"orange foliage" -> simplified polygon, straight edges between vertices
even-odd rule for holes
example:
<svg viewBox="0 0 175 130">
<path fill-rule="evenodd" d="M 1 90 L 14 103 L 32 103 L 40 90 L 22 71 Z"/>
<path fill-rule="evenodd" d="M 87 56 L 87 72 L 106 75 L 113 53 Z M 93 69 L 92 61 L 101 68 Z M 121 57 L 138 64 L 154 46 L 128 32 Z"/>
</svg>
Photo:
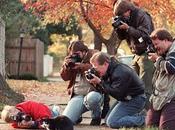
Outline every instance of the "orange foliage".
<svg viewBox="0 0 175 130">
<path fill-rule="evenodd" d="M 38 16 L 43 16 L 43 18 L 45 18 L 47 22 L 58 22 L 61 20 L 67 20 L 67 18 L 73 14 L 77 16 L 78 16 L 79 20 L 81 21 L 86 18 L 90 19 L 95 26 L 99 29 L 107 28 L 107 24 L 111 26 L 111 19 L 113 15 L 113 4 L 114 0 L 25 0 L 25 1 L 24 5 L 26 10 L 32 9 L 33 13 L 37 14 L 41 14 Z M 171 24 L 175 19 L 175 12 L 174 14 L 175 7 L 171 1 L 169 0 L 130 0 L 132 1 L 138 5 L 138 6 L 143 7 L 151 13 L 153 17 L 155 25 L 160 24 L 162 24 L 159 22 L 163 22 L 159 19 L 165 19 Z M 85 14 L 82 14 L 82 11 L 80 5 L 81 2 L 83 2 L 83 7 L 85 11 Z"/>
</svg>

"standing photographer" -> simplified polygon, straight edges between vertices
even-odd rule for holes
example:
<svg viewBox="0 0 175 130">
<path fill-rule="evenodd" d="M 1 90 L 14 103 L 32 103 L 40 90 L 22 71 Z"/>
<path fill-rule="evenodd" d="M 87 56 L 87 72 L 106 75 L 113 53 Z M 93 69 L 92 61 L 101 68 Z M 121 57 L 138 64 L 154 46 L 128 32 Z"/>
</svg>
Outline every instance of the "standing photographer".
<svg viewBox="0 0 175 130">
<path fill-rule="evenodd" d="M 100 87 L 107 93 L 117 100 L 118 104 L 115 103 L 106 118 L 106 123 L 108 127 L 114 128 L 131 127 L 140 126 L 144 125 L 145 120 L 144 116 L 139 114 L 139 113 L 144 107 L 146 99 L 146 97 L 144 93 L 144 84 L 142 80 L 140 80 L 138 76 L 134 70 L 128 66 L 117 61 L 114 57 L 111 57 L 107 54 L 102 52 L 98 52 L 94 54 L 90 60 L 90 62 L 95 70 L 99 73 L 100 78 L 94 75 L 93 74 L 94 79 L 93 77 L 89 82 L 98 86 L 102 86 Z"/>
<path fill-rule="evenodd" d="M 81 118 L 83 113 L 89 110 L 92 112 L 92 119 L 90 125 L 100 125 L 101 121 L 101 108 L 100 108 L 103 101 L 103 97 L 101 93 L 96 91 L 90 91 L 93 86 L 93 85 L 88 82 L 85 77 L 85 71 L 86 71 L 91 68 L 91 65 L 89 61 L 93 53 L 97 52 L 98 51 L 88 49 L 88 47 L 81 41 L 73 41 L 69 46 L 68 51 L 68 55 L 65 59 L 63 65 L 61 69 L 60 74 L 63 80 L 68 81 L 69 81 L 69 84 L 67 89 L 68 93 L 71 97 L 71 98 L 63 113 L 63 115 L 64 115 L 70 118 L 74 124 L 81 122 Z"/>
<path fill-rule="evenodd" d="M 170 33 L 165 29 L 160 28 L 153 31 L 151 35 L 152 41 L 156 50 L 156 53 L 150 53 L 149 55 L 149 59 L 153 61 L 156 68 L 153 78 L 153 86 L 154 90 L 152 94 L 150 99 L 151 103 L 151 106 L 147 113 L 146 124 L 148 126 L 154 126 L 159 127 L 160 130 L 174 130 L 175 128 L 175 41 Z"/>
<path fill-rule="evenodd" d="M 44 104 L 33 101 L 26 101 L 21 103 L 20 103 L 15 106 L 5 106 L 2 112 L 1 113 L 1 119 L 9 123 L 12 123 L 12 126 L 15 128 L 41 128 L 41 119 L 45 118 L 49 118 L 58 116 L 59 114 L 59 108 L 57 106 L 53 106 L 51 109 L 49 106 L 44 105 Z"/>
<path fill-rule="evenodd" d="M 148 60 L 148 56 L 146 53 L 148 45 L 151 44 L 149 39 L 149 35 L 153 30 L 154 29 L 151 16 L 148 13 L 137 7 L 132 3 L 128 0 L 117 0 L 114 4 L 114 14 L 115 16 L 113 24 L 112 24 L 118 35 L 119 39 L 124 40 L 126 40 L 131 50 L 134 55 L 134 57 L 132 61 L 132 68 L 136 71 L 140 78 L 144 81 L 145 85 L 145 89 L 147 97 L 148 100 L 152 92 L 152 86 L 151 82 L 154 69 L 152 61 Z M 149 101 L 144 108 L 148 109 L 149 105 Z"/>
</svg>

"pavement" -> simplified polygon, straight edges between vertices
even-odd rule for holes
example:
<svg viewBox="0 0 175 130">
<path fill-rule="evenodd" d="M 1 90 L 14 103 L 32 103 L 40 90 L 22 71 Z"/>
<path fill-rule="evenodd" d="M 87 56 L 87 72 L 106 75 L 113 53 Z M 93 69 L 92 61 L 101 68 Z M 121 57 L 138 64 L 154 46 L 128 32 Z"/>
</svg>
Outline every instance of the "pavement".
<svg viewBox="0 0 175 130">
<path fill-rule="evenodd" d="M 55 96 L 51 96 L 44 94 L 42 94 L 37 97 L 33 97 L 33 99 L 30 97 L 29 101 L 30 100 L 32 100 L 40 102 L 47 104 L 47 105 L 56 104 L 60 106 L 60 108 L 61 114 L 63 112 L 64 108 L 65 108 L 68 101 L 69 101 L 69 97 L 64 95 L 63 93 L 63 95 Z M 74 126 L 74 130 L 113 130 L 104 126 L 91 126 L 89 125 L 91 120 L 90 112 L 87 112 L 83 114 L 83 118 L 82 122 L 78 125 Z M 0 119 L 0 130 L 20 130 L 22 129 L 15 129 L 11 127 L 11 125 L 5 122 Z M 63 80 L 58 76 L 53 76 L 55 77 L 48 77 L 48 80 L 51 82 L 59 82 Z M 104 121 L 105 120 L 102 120 L 102 124 Z M 24 129 L 22 130 L 27 130 L 28 129 Z M 27 100 L 29 99 L 25 99 Z M 30 130 L 32 130 L 31 128 Z"/>
</svg>

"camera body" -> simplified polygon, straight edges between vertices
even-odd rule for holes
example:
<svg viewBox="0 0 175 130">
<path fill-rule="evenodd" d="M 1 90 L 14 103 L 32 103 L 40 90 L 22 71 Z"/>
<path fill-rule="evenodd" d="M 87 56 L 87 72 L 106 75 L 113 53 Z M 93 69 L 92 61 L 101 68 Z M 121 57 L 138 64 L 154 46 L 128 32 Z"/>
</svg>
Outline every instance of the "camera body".
<svg viewBox="0 0 175 130">
<path fill-rule="evenodd" d="M 113 20 L 112 27 L 113 25 L 114 29 L 116 29 L 121 25 L 124 23 L 128 23 L 126 19 L 124 17 L 120 16 L 115 16 Z"/>
<path fill-rule="evenodd" d="M 68 57 L 70 58 L 68 59 L 71 59 L 71 63 L 70 61 L 67 65 L 67 67 L 72 68 L 74 67 L 76 62 L 81 62 L 82 60 L 79 54 L 78 53 L 74 53 Z"/>
<path fill-rule="evenodd" d="M 148 44 L 146 52 L 147 54 L 150 53 L 155 53 L 156 51 L 153 45 L 152 44 Z"/>
<path fill-rule="evenodd" d="M 155 49 L 151 39 L 148 35 L 146 35 L 144 36 L 139 38 L 138 40 L 142 45 L 142 42 L 145 42 L 147 46 L 146 51 L 144 51 L 148 54 L 149 53 L 155 53 L 156 51 L 156 49 Z"/>
<path fill-rule="evenodd" d="M 85 77 L 90 80 L 94 78 L 92 74 L 96 75 L 97 76 L 98 76 L 98 72 L 93 68 L 90 68 L 89 70 L 85 72 Z"/>
<path fill-rule="evenodd" d="M 18 112 L 17 115 L 11 116 L 11 119 L 16 122 L 20 122 L 24 120 L 27 121 L 31 121 L 32 119 L 33 118 L 29 115 L 22 112 Z"/>
</svg>

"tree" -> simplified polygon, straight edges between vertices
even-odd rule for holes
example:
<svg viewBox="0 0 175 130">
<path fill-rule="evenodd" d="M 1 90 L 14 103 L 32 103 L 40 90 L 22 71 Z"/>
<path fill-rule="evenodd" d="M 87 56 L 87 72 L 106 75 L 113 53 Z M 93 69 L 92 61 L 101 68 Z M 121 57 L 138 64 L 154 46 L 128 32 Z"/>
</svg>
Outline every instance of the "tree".
<svg viewBox="0 0 175 130">
<path fill-rule="evenodd" d="M 23 5 L 18 1 L 20 0 L 1 0 L 0 3 L 0 17 L 4 20 L 6 25 L 5 28 L 6 34 L 6 38 L 7 40 L 12 38 L 16 38 L 19 37 L 20 29 L 22 28 L 26 30 L 29 34 L 31 32 L 34 26 L 38 26 L 38 21 L 36 17 L 32 14 L 30 12 L 26 12 L 23 7 Z"/>
<path fill-rule="evenodd" d="M 46 23 L 47 22 L 57 22 L 61 20 L 65 20 L 73 14 L 77 16 L 81 22 L 83 21 L 87 23 L 88 25 L 92 30 L 94 34 L 95 49 L 96 48 L 100 50 L 101 48 L 101 44 L 103 43 L 107 46 L 108 53 L 113 54 L 115 53 L 114 45 L 115 46 L 120 44 L 120 42 L 116 36 L 114 31 L 111 27 L 112 8 L 114 0 L 25 0 L 25 2 L 23 1 L 26 10 L 32 10 L 34 14 L 35 14 L 39 17 L 44 19 Z M 149 0 L 145 1 L 141 0 L 130 0 L 134 2 L 135 2 L 138 6 L 143 7 L 147 10 L 152 14 L 154 14 L 154 18 L 155 24 L 156 26 L 160 25 L 161 20 L 162 21 L 167 21 L 166 24 L 168 25 L 172 25 L 172 20 L 173 22 L 175 18 L 175 14 L 173 12 L 175 8 L 174 3 L 170 0 Z M 160 14 L 163 14 L 165 20 L 162 20 Z M 108 34 L 107 36 L 104 34 Z"/>
<path fill-rule="evenodd" d="M 64 0 L 66 1 L 60 0 L 52 0 L 44 1 L 46 0 L 41 0 L 39 1 L 27 1 L 24 5 L 26 10 L 30 11 L 32 10 L 34 14 L 41 18 L 46 22 L 52 22 L 57 23 L 60 21 L 64 21 L 66 22 L 70 16 L 74 15 L 78 17 L 80 23 L 85 22 L 88 24 L 88 25 L 92 30 L 94 34 L 95 48 L 101 50 L 101 44 L 104 43 L 107 47 L 107 49 L 110 54 L 114 54 L 115 49 L 114 48 L 114 47 L 118 41 L 114 31 L 111 32 L 111 28 L 106 28 L 106 26 L 110 27 L 111 26 L 109 23 L 109 19 L 111 19 L 112 13 L 112 0 L 111 2 L 105 1 L 107 2 L 101 2 L 101 3 L 96 0 L 92 1 L 93 2 L 80 0 L 79 1 L 73 0 Z M 109 36 L 108 40 L 104 37 Z M 108 33 L 106 36 L 106 32 Z M 94 12 L 95 9 L 95 14 Z"/>
</svg>

